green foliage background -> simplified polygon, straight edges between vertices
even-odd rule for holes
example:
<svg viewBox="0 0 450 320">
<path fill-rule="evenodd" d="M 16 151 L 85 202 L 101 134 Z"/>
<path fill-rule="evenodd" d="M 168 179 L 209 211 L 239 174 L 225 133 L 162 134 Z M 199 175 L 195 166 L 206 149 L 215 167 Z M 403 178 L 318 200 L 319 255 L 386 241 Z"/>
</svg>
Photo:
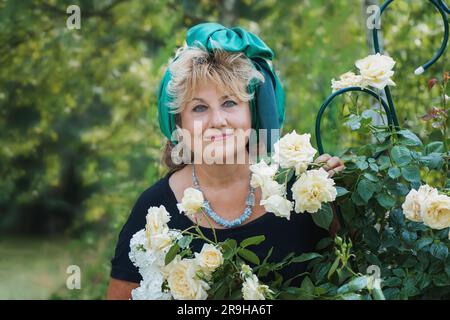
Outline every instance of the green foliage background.
<svg viewBox="0 0 450 320">
<path fill-rule="evenodd" d="M 320 106 L 331 92 L 330 80 L 353 68 L 354 61 L 372 52 L 366 39 L 365 6 L 370 1 L 285 0 L 185 1 L 165 0 L 140 1 L 136 0 L 62 1 L 48 0 L 23 1 L 1 0 L 0 5 L 0 230 L 0 244 L 7 245 L 9 234 L 33 235 L 33 243 L 50 235 L 69 239 L 72 244 L 61 242 L 61 250 L 71 250 L 73 263 L 80 266 L 83 272 L 83 289 L 70 291 L 65 288 L 65 273 L 57 273 L 59 288 L 53 298 L 103 298 L 108 279 L 109 263 L 118 233 L 138 195 L 166 172 L 159 161 L 164 140 L 157 123 L 156 92 L 165 67 L 177 48 L 183 44 L 187 28 L 199 22 L 218 21 L 230 26 L 239 25 L 260 35 L 276 54 L 274 65 L 279 73 L 287 95 L 285 132 L 292 130 L 313 133 L 315 117 Z M 427 1 L 415 0 L 405 1 L 399 0 L 391 5 L 382 21 L 384 48 L 397 62 L 394 80 L 397 84 L 392 90 L 400 123 L 407 128 L 414 128 L 425 142 L 432 138 L 439 139 L 440 132 L 418 118 L 439 101 L 439 91 L 427 89 L 427 79 L 440 75 L 447 67 L 448 53 L 421 77 L 414 76 L 413 71 L 429 59 L 441 43 L 443 28 L 439 15 Z M 369 138 L 350 132 L 342 126 L 338 102 L 325 117 L 322 128 L 325 148 L 328 153 L 338 153 L 346 147 L 363 144 Z M 73 4 L 80 5 L 81 13 L 81 30 L 69 30 L 66 26 L 66 8 Z M 8 268 L 12 274 L 19 261 L 12 259 Z M 47 257 L 57 261 L 59 254 Z M 8 277 L 9 273 L 3 272 L 0 277 Z"/>
</svg>

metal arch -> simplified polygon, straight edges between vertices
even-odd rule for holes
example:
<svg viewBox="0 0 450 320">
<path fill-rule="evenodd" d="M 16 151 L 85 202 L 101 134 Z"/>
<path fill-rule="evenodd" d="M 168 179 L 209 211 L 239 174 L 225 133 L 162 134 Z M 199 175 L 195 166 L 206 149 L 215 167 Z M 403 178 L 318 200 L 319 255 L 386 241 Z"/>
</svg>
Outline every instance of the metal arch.
<svg viewBox="0 0 450 320">
<path fill-rule="evenodd" d="M 316 138 L 319 155 L 324 153 L 321 136 L 320 130 L 321 120 L 324 113 L 326 109 L 334 99 L 336 97 L 345 93 L 350 92 L 363 92 L 368 94 L 374 97 L 378 100 L 379 97 L 377 93 L 369 89 L 360 87 L 350 87 L 342 89 L 335 92 L 330 96 L 327 99 L 321 107 L 316 118 L 315 129 Z M 393 122 L 391 114 L 389 108 L 388 104 L 382 99 L 380 99 L 382 105 L 384 109 L 386 114 L 389 127 L 393 128 Z"/>
<path fill-rule="evenodd" d="M 444 37 L 441 46 L 430 60 L 421 66 L 415 69 L 415 75 L 420 75 L 421 74 L 438 60 L 443 54 L 446 48 L 448 42 L 449 36 L 449 30 L 448 19 L 447 15 L 450 11 L 446 4 L 445 4 L 444 0 L 428 0 L 434 6 L 435 6 L 441 15 L 444 25 Z M 392 116 L 396 127 L 399 127 L 398 119 L 397 118 L 395 108 L 391 94 L 388 86 L 386 86 L 384 90 L 385 92 Z M 382 53 L 380 46 L 378 35 L 378 29 L 374 28 L 372 32 L 374 45 L 375 53 Z M 380 19 L 382 14 L 385 10 L 394 0 L 388 0 L 380 7 L 380 11 L 378 19 Z"/>
</svg>

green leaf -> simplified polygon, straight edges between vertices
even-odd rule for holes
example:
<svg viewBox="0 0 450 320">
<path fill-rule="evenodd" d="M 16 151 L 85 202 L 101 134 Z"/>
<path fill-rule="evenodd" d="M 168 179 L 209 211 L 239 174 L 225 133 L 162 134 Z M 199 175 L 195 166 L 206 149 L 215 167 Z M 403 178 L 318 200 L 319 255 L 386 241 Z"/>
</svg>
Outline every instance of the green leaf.
<svg viewBox="0 0 450 320">
<path fill-rule="evenodd" d="M 336 270 L 339 265 L 340 259 L 340 257 L 336 257 L 336 258 L 331 267 L 328 273 L 327 278 L 329 279 Z"/>
<path fill-rule="evenodd" d="M 165 265 L 168 265 L 176 256 L 180 248 L 178 244 L 176 243 L 172 245 L 172 246 L 169 250 L 165 257 Z"/>
<path fill-rule="evenodd" d="M 403 177 L 406 180 L 410 182 L 420 182 L 420 171 L 418 167 L 413 165 L 408 165 L 406 166 L 401 168 L 401 172 Z"/>
<path fill-rule="evenodd" d="M 368 164 L 365 160 L 358 160 L 356 163 L 357 167 L 362 171 L 366 170 L 367 169 L 369 165 Z"/>
<path fill-rule="evenodd" d="M 423 237 L 425 238 L 420 238 L 420 239 L 416 241 L 415 246 L 415 250 L 419 251 L 420 250 L 424 248 L 433 242 L 433 239 L 429 237 Z"/>
<path fill-rule="evenodd" d="M 332 244 L 333 242 L 333 241 L 330 237 L 326 237 L 322 239 L 317 243 L 316 248 L 318 250 L 322 250 L 326 248 Z"/>
<path fill-rule="evenodd" d="M 393 272 L 393 274 L 397 276 L 398 277 L 402 278 L 406 276 L 406 274 L 404 270 L 402 269 L 394 269 Z"/>
<path fill-rule="evenodd" d="M 314 291 L 315 287 L 313 283 L 309 277 L 307 276 L 303 279 L 300 289 L 305 292 L 308 296 L 310 296 L 314 295 Z"/>
<path fill-rule="evenodd" d="M 335 187 L 337 192 L 337 197 L 340 197 L 344 195 L 349 193 L 350 192 L 346 189 L 342 187 L 338 186 Z"/>
<path fill-rule="evenodd" d="M 317 258 L 321 257 L 323 256 L 317 253 L 305 253 L 295 257 L 292 260 L 293 263 L 299 263 L 311 260 Z"/>
<path fill-rule="evenodd" d="M 444 163 L 444 160 L 441 153 L 431 153 L 425 156 L 421 156 L 419 159 L 419 162 L 424 165 L 431 169 L 440 169 Z"/>
<path fill-rule="evenodd" d="M 237 247 L 237 243 L 236 240 L 232 239 L 227 239 L 223 244 L 222 242 L 223 256 L 224 259 L 228 259 L 232 257 L 235 253 L 236 247 Z"/>
<path fill-rule="evenodd" d="M 430 143 L 425 146 L 425 154 L 428 155 L 432 153 L 443 153 L 444 151 L 444 145 L 442 141 L 435 141 Z"/>
<path fill-rule="evenodd" d="M 380 238 L 379 234 L 375 228 L 373 227 L 367 227 L 364 231 L 363 236 L 364 234 L 364 240 L 369 247 L 374 248 L 378 247 L 380 242 Z"/>
<path fill-rule="evenodd" d="M 390 277 L 383 281 L 383 285 L 387 286 L 388 287 L 397 287 L 401 285 L 402 284 L 402 280 L 400 278 L 396 277 Z"/>
<path fill-rule="evenodd" d="M 383 155 L 378 158 L 377 162 L 379 166 L 379 170 L 384 170 L 390 167 L 391 164 L 390 159 L 388 156 Z"/>
<path fill-rule="evenodd" d="M 361 179 L 359 183 L 358 182 L 357 191 L 358 195 L 363 199 L 366 204 L 373 195 L 376 189 L 376 187 L 373 183 L 366 179 Z"/>
<path fill-rule="evenodd" d="M 187 235 L 189 236 L 184 236 L 180 239 L 178 241 L 178 245 L 179 245 L 181 249 L 183 249 L 187 248 L 192 241 L 193 239 L 192 235 Z"/>
<path fill-rule="evenodd" d="M 386 193 L 381 193 L 376 195 L 376 198 L 379 204 L 385 208 L 388 209 L 392 208 L 395 204 L 396 202 L 395 198 L 390 195 Z"/>
<path fill-rule="evenodd" d="M 402 238 L 408 245 L 412 245 L 417 239 L 417 234 L 415 232 L 411 232 L 407 230 L 403 230 L 401 234 Z"/>
<path fill-rule="evenodd" d="M 401 176 L 401 172 L 399 168 L 397 167 L 390 167 L 388 170 L 388 174 L 392 179 L 396 179 Z"/>
<path fill-rule="evenodd" d="M 333 219 L 333 213 L 331 208 L 329 204 L 322 204 L 322 208 L 317 212 L 315 213 L 311 213 L 312 218 L 315 224 L 320 227 L 324 229 L 328 230 L 329 227 Z"/>
<path fill-rule="evenodd" d="M 255 236 L 245 239 L 240 243 L 240 247 L 245 248 L 248 246 L 253 245 L 257 245 L 261 243 L 265 240 L 265 236 L 263 235 L 258 235 L 260 236 Z"/>
<path fill-rule="evenodd" d="M 374 163 L 370 163 L 369 165 L 370 169 L 376 172 L 380 171 L 379 170 L 378 166 Z"/>
<path fill-rule="evenodd" d="M 260 264 L 260 260 L 257 255 L 253 252 L 249 250 L 244 248 L 240 248 L 238 251 L 238 255 L 242 257 L 244 259 L 256 265 L 258 265 Z"/>
<path fill-rule="evenodd" d="M 398 165 L 398 166 L 402 166 L 406 165 L 410 163 L 412 158 L 409 149 L 403 146 L 394 146 L 391 151 L 391 155 L 393 159 Z"/>
<path fill-rule="evenodd" d="M 447 246 L 443 243 L 442 242 L 440 243 L 433 243 L 430 247 L 430 251 L 431 255 L 441 260 L 445 260 L 447 258 L 448 254 L 448 250 Z"/>
<path fill-rule="evenodd" d="M 405 138 L 401 143 L 411 146 L 417 146 L 422 145 L 422 142 L 421 141 L 414 133 L 409 130 L 399 130 L 401 131 L 397 131 L 397 133 Z"/>
<path fill-rule="evenodd" d="M 378 182 L 379 180 L 377 176 L 369 172 L 365 172 L 363 175 L 365 178 L 373 182 Z"/>
</svg>

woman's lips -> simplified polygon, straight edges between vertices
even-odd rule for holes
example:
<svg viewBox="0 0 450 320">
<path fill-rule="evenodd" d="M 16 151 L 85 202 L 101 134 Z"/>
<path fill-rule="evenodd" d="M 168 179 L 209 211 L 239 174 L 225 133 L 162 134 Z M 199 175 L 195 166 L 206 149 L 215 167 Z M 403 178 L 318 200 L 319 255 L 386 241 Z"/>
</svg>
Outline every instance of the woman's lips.
<svg viewBox="0 0 450 320">
<path fill-rule="evenodd" d="M 211 142 L 218 141 L 219 141 L 227 139 L 227 138 L 232 136 L 233 134 L 229 133 L 231 134 L 227 134 L 217 135 L 206 138 L 207 141 L 213 141 Z"/>
</svg>

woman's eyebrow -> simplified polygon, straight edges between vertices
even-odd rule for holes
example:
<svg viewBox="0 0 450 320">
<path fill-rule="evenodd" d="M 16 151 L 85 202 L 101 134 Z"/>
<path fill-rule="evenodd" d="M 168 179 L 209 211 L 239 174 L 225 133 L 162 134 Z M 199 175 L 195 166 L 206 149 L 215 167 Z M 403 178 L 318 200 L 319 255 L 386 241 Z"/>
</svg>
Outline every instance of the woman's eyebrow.
<svg viewBox="0 0 450 320">
<path fill-rule="evenodd" d="M 199 101 L 205 103 L 206 103 L 206 101 L 200 98 L 195 97 L 189 102 L 195 101 Z"/>
<path fill-rule="evenodd" d="M 196 97 L 192 98 L 190 102 L 195 101 L 199 101 L 203 103 L 204 103 L 208 104 L 207 103 L 204 99 Z M 234 98 L 234 96 L 232 95 L 225 95 L 221 97 L 220 98 L 221 102 L 222 101 L 228 98 Z"/>
</svg>

